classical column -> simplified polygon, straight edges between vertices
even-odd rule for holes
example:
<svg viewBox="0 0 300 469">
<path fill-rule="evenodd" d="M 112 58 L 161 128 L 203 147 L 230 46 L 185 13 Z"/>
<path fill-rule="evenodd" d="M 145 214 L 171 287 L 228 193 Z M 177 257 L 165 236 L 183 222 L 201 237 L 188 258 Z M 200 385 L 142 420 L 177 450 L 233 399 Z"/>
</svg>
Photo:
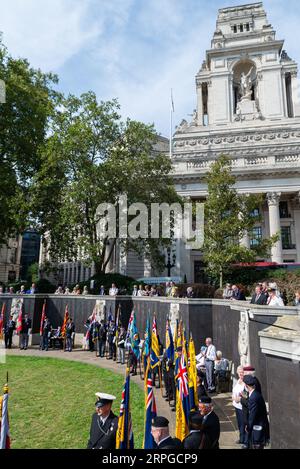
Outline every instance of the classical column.
<svg viewBox="0 0 300 469">
<path fill-rule="evenodd" d="M 272 246 L 271 251 L 271 258 L 272 262 L 282 263 L 282 253 L 281 230 L 280 223 L 279 206 L 279 202 L 281 193 L 272 192 L 267 194 L 267 199 L 269 210 L 269 216 L 270 236 L 277 234 L 281 235 L 280 236 L 279 240 Z"/>
<path fill-rule="evenodd" d="M 293 214 L 294 218 L 295 236 L 297 255 L 297 262 L 300 263 L 300 190 L 296 195 L 293 205 L 293 209 L 294 213 Z"/>
<path fill-rule="evenodd" d="M 202 87 L 202 83 L 199 83 L 197 86 L 197 120 L 198 126 L 203 126 L 203 106 Z"/>
<path fill-rule="evenodd" d="M 296 71 L 292 71 L 291 74 L 291 84 L 292 92 L 293 112 L 293 116 L 295 117 L 299 117 L 300 115 L 300 105 L 298 95 L 298 86 L 297 73 Z"/>
</svg>

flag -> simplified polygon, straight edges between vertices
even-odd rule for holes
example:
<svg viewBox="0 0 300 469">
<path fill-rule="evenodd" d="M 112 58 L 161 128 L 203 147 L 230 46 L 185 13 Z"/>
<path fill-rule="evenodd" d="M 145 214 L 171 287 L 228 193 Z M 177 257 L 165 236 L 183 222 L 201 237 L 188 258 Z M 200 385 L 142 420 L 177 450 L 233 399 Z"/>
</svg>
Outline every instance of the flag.
<svg viewBox="0 0 300 469">
<path fill-rule="evenodd" d="M 133 352 L 137 359 L 137 361 L 140 357 L 140 346 L 139 348 L 140 340 L 139 335 L 136 323 L 136 317 L 134 311 L 133 313 L 133 317 L 130 328 L 130 340 L 131 348 Z"/>
<path fill-rule="evenodd" d="M 167 318 L 166 327 L 166 347 L 167 367 L 167 371 L 169 368 L 168 364 L 170 360 L 173 364 L 174 362 L 174 345 L 172 333 L 169 320 Z"/>
<path fill-rule="evenodd" d="M 46 300 L 44 300 L 44 304 L 43 305 L 41 318 L 40 327 L 40 336 L 44 335 L 43 334 L 43 327 L 46 314 L 45 312 L 46 306 Z"/>
<path fill-rule="evenodd" d="M 67 322 L 69 318 L 68 305 L 66 305 L 65 310 L 64 319 L 61 331 L 61 334 L 63 338 L 66 336 L 66 332 Z"/>
<path fill-rule="evenodd" d="M 190 336 L 189 345 L 189 350 L 188 373 L 189 388 L 190 404 L 190 408 L 193 409 L 197 409 L 198 407 L 197 381 L 196 357 L 195 351 L 195 347 L 194 342 L 192 336 Z"/>
<path fill-rule="evenodd" d="M 177 438 L 183 441 L 185 437 L 189 434 L 188 425 L 188 419 L 190 410 L 189 393 L 188 373 L 187 366 L 187 359 L 185 343 L 183 331 L 181 327 L 181 336 L 182 350 L 181 357 L 179 357 L 179 364 L 178 373 L 176 377 L 177 381 L 176 400 L 176 425 L 175 434 Z"/>
<path fill-rule="evenodd" d="M 154 316 L 152 325 L 151 344 L 151 351 L 150 355 L 151 361 L 151 368 L 154 369 L 155 367 L 160 365 L 159 354 L 160 356 L 160 351 L 158 339 L 157 328 L 156 321 L 156 317 Z"/>
<path fill-rule="evenodd" d="M 146 327 L 144 337 L 144 347 L 143 351 L 144 365 L 144 369 L 145 375 L 146 377 L 146 372 L 148 361 L 149 356 L 150 358 L 151 344 L 151 337 L 150 318 L 148 313 L 148 315 L 146 325 Z"/>
<path fill-rule="evenodd" d="M 173 97 L 173 92 L 171 88 L 171 107 L 173 114 L 175 111 Z"/>
<path fill-rule="evenodd" d="M 118 425 L 116 437 L 116 449 L 134 449 L 134 444 L 132 428 L 132 423 L 130 409 L 130 371 L 127 367 L 124 387 L 122 393 L 122 397 L 118 422 Z"/>
<path fill-rule="evenodd" d="M 17 332 L 19 335 L 22 331 L 22 309 L 23 309 L 21 305 L 21 307 L 18 315 L 17 324 Z"/>
<path fill-rule="evenodd" d="M 0 414 L 1 418 L 0 427 L 0 449 L 10 449 L 10 435 L 9 426 L 8 403 L 8 398 L 9 396 L 8 391 L 8 387 L 9 386 L 5 385 L 3 390 L 4 394 L 3 395 L 0 399 Z"/>
<path fill-rule="evenodd" d="M 6 305 L 4 302 L 2 305 L 0 319 L 0 340 L 4 339 L 3 338 L 3 331 L 5 319 L 5 311 Z"/>
<path fill-rule="evenodd" d="M 126 338 L 126 342 L 128 342 L 130 338 L 131 328 L 132 323 L 133 321 L 134 315 L 134 311 L 132 311 L 130 316 L 127 329 Z"/>
<path fill-rule="evenodd" d="M 152 419 L 156 417 L 157 415 L 155 398 L 152 383 L 152 373 L 150 363 L 150 357 L 148 360 L 147 369 L 145 375 L 145 423 L 144 436 L 144 440 L 143 449 L 154 449 L 156 446 L 151 431 Z"/>
<path fill-rule="evenodd" d="M 119 303 L 118 309 L 116 313 L 115 326 L 116 324 L 116 332 L 115 336 L 116 338 L 115 342 L 117 345 L 118 341 L 119 333 L 119 328 L 120 328 L 122 324 L 121 317 L 121 307 Z"/>
</svg>

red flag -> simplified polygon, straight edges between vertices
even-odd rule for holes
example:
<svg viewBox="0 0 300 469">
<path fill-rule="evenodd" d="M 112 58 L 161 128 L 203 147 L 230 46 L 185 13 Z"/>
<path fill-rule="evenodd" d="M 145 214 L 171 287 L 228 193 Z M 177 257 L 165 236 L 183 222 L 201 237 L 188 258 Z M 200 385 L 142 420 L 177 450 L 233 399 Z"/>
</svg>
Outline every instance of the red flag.
<svg viewBox="0 0 300 469">
<path fill-rule="evenodd" d="M 3 303 L 1 311 L 0 320 L 0 340 L 4 339 L 3 338 L 3 329 L 4 325 L 5 313 L 6 303 Z"/>
<path fill-rule="evenodd" d="M 66 305 L 64 319 L 63 325 L 61 331 L 62 337 L 65 337 L 66 333 L 66 329 L 68 318 L 69 320 L 68 305 Z"/>
<path fill-rule="evenodd" d="M 21 307 L 18 317 L 17 322 L 17 332 L 19 335 L 22 331 L 22 310 L 23 308 Z"/>
<path fill-rule="evenodd" d="M 46 314 L 45 315 L 46 304 L 46 300 L 45 300 L 43 305 L 42 312 L 41 320 L 40 325 L 40 336 L 44 335 L 43 334 L 43 327 Z"/>
</svg>

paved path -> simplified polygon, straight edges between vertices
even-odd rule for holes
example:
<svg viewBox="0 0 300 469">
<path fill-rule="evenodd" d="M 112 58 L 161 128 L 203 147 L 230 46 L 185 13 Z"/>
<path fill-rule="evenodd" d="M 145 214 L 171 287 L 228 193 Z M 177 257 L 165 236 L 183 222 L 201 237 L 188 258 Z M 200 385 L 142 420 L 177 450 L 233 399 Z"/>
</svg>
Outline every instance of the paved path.
<svg viewBox="0 0 300 469">
<path fill-rule="evenodd" d="M 8 355 L 19 356 L 26 356 L 49 357 L 81 362 L 107 369 L 125 376 L 125 371 L 124 366 L 118 364 L 112 360 L 101 359 L 91 352 L 85 351 L 81 349 L 75 349 L 70 353 L 59 350 L 39 351 L 38 348 L 31 348 L 25 351 L 14 348 L 7 351 Z M 224 449 L 238 449 L 240 446 L 234 443 L 238 438 L 238 434 L 236 425 L 234 409 L 231 403 L 231 394 L 220 394 L 212 396 L 216 412 L 219 416 L 221 427 L 220 447 Z M 160 389 L 155 389 L 155 394 L 158 413 L 167 417 L 170 422 L 170 428 L 171 434 L 175 435 L 175 412 L 172 412 L 168 404 L 163 397 Z M 132 381 L 144 389 L 144 384 L 139 375 L 131 377 Z"/>
</svg>

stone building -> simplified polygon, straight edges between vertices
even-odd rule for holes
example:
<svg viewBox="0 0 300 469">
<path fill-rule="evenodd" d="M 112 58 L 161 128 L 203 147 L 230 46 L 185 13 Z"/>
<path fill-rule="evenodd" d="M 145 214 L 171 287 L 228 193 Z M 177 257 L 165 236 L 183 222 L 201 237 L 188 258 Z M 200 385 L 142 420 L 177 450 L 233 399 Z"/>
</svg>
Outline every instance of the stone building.
<svg viewBox="0 0 300 469">
<path fill-rule="evenodd" d="M 174 134 L 172 158 L 176 189 L 180 195 L 196 200 L 205 201 L 207 190 L 204 177 L 213 161 L 222 153 L 231 157 L 233 172 L 237 178 L 236 189 L 243 194 L 263 193 L 265 202 L 258 208 L 264 220 L 255 227 L 255 233 L 246 233 L 241 242 L 249 247 L 259 237 L 267 237 L 278 232 L 282 237 L 272 249 L 271 259 L 263 259 L 275 262 L 300 262 L 300 108 L 298 96 L 297 65 L 283 48 L 285 41 L 276 39 L 276 32 L 268 22 L 262 3 L 253 3 L 219 10 L 211 45 L 196 77 L 197 105 L 190 123 L 183 119 Z M 201 252 L 187 250 L 177 242 L 177 276 L 186 274 L 189 281 L 199 281 L 202 267 Z"/>
<path fill-rule="evenodd" d="M 19 237 L 9 239 L 7 244 L 0 245 L 0 284 L 5 284 L 19 280 L 20 275 L 21 259 L 22 236 L 17 236 Z"/>
</svg>

